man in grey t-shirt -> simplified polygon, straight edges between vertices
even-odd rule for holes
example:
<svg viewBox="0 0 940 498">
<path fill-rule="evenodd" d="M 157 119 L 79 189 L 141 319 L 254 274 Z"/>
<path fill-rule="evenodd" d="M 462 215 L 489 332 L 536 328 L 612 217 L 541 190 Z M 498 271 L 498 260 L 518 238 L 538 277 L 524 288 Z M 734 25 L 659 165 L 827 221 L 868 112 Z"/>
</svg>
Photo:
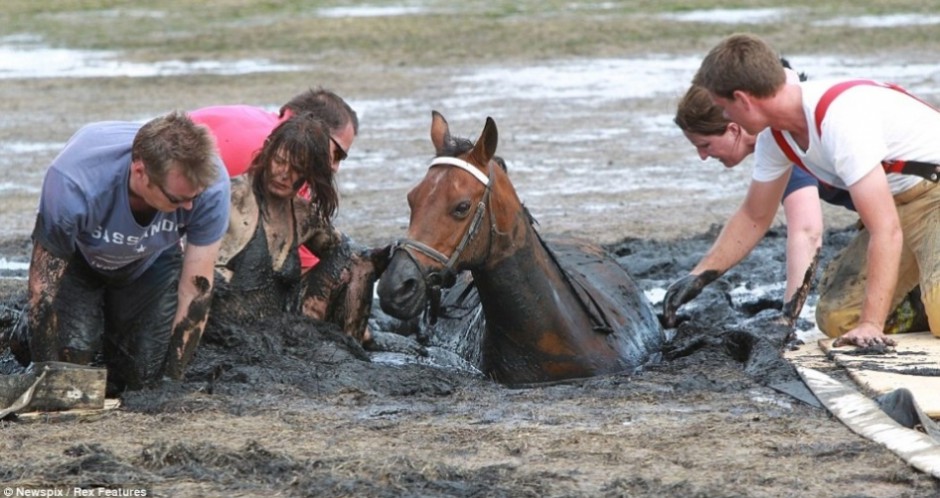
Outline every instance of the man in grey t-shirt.
<svg viewBox="0 0 940 498">
<path fill-rule="evenodd" d="M 34 247 L 29 273 L 29 348 L 31 361 L 64 361 L 81 364 L 92 364 L 101 353 L 108 370 L 110 390 L 136 389 L 151 384 L 166 374 L 179 379 L 195 349 L 207 318 L 213 280 L 213 266 L 229 219 L 229 177 L 215 154 L 215 144 L 209 132 L 177 111 L 145 123 L 107 122 L 89 124 L 76 133 L 49 167 L 44 180 L 37 220 L 33 233 Z"/>
</svg>

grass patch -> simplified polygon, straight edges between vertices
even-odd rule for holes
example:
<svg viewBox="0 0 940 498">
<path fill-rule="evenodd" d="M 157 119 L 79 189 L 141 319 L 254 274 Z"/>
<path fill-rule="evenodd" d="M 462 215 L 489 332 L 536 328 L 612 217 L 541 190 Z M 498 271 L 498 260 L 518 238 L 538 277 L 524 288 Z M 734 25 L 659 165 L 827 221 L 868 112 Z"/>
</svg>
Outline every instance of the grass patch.
<svg viewBox="0 0 940 498">
<path fill-rule="evenodd" d="M 419 10 L 406 15 L 329 17 L 320 9 L 369 7 L 393 9 L 402 3 L 389 0 L 354 2 L 219 0 L 207 3 L 184 0 L 162 1 L 157 8 L 129 0 L 61 0 L 57 1 L 5 0 L 0 19 L 0 36 L 31 34 L 50 46 L 86 49 L 120 49 L 134 60 L 262 58 L 285 62 L 321 61 L 329 64 L 420 65 L 576 57 L 623 56 L 662 52 L 702 53 L 724 36 L 735 31 L 752 31 L 763 35 L 783 52 L 841 51 L 859 53 L 903 49 L 924 50 L 940 33 L 938 26 L 913 26 L 873 29 L 813 25 L 810 21 L 838 16 L 873 15 L 889 13 L 931 13 L 922 2 L 903 0 L 829 1 L 796 0 L 785 5 L 781 21 L 756 24 L 727 24 L 707 22 L 680 22 L 662 15 L 714 8 L 729 9 L 781 8 L 778 1 L 717 1 L 649 0 L 577 3 L 566 0 L 478 1 L 426 1 L 407 4 Z"/>
</svg>

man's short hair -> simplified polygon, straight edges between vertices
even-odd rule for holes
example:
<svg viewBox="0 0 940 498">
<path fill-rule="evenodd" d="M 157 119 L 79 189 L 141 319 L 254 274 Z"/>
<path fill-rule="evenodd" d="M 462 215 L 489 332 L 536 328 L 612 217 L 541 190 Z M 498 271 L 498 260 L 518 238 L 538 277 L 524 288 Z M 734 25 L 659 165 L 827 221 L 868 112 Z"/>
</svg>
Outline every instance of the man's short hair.
<svg viewBox="0 0 940 498">
<path fill-rule="evenodd" d="M 306 112 L 310 113 L 324 121 L 333 133 L 338 133 L 349 124 L 352 124 L 354 134 L 358 135 L 359 124 L 356 112 L 337 94 L 321 87 L 317 87 L 308 90 L 294 97 L 281 107 L 280 112 L 281 118 L 289 110 L 296 115 Z"/>
<path fill-rule="evenodd" d="M 169 170 L 174 167 L 178 167 L 180 172 L 197 188 L 206 188 L 218 178 L 219 170 L 214 158 L 216 154 L 216 144 L 210 131 L 204 126 L 195 124 L 185 112 L 174 111 L 166 115 L 155 118 L 144 124 L 135 136 L 132 147 L 132 160 L 141 160 L 149 176 L 156 181 L 163 182 Z"/>
<path fill-rule="evenodd" d="M 728 36 L 712 49 L 704 59 L 693 80 L 693 84 L 699 85 L 718 97 L 733 99 L 735 91 L 743 91 L 759 98 L 772 97 L 786 81 L 786 75 L 779 56 L 769 45 L 756 35 L 744 33 Z"/>
</svg>

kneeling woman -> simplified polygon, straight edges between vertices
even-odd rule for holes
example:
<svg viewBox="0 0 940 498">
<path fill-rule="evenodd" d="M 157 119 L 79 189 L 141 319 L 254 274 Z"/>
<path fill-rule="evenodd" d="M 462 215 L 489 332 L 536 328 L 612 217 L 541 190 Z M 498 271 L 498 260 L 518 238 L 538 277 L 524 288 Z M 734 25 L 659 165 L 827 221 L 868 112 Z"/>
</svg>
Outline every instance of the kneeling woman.
<svg viewBox="0 0 940 498">
<path fill-rule="evenodd" d="M 338 240 L 331 225 L 331 219 L 337 209 L 338 195 L 333 179 L 329 130 L 324 122 L 310 114 L 298 114 L 280 124 L 269 136 L 247 171 L 231 179 L 231 208 L 230 223 L 223 240 L 216 266 L 217 287 L 212 306 L 214 322 L 240 325 L 287 311 L 296 311 L 301 273 L 298 246 L 304 245 L 318 253 L 328 250 Z M 311 201 L 298 197 L 297 192 L 305 183 L 311 187 Z"/>
</svg>

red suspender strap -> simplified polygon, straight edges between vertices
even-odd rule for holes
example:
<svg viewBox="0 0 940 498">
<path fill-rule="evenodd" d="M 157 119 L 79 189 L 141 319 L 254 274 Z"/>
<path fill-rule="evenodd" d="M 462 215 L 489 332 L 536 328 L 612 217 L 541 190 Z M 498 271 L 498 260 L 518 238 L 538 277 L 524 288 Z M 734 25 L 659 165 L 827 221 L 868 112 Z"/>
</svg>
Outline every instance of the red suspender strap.
<svg viewBox="0 0 940 498">
<path fill-rule="evenodd" d="M 789 160 L 803 169 L 806 170 L 805 166 L 785 139 L 782 133 L 776 129 L 771 129 L 771 132 L 774 139 L 778 146 Z"/>
<path fill-rule="evenodd" d="M 817 105 L 815 111 L 815 122 L 820 138 L 822 132 L 821 125 L 829 106 L 836 97 L 846 90 L 853 87 L 862 85 L 875 86 L 892 89 L 902 93 L 932 108 L 931 105 L 911 94 L 898 85 L 889 83 L 883 83 L 871 80 L 860 79 L 845 81 L 834 85 L 825 91 Z"/>
<path fill-rule="evenodd" d="M 815 121 L 818 133 L 821 135 L 821 125 L 829 106 L 834 99 L 844 91 L 850 88 L 861 85 L 877 86 L 894 90 L 904 94 L 935 110 L 938 110 L 927 102 L 909 93 L 901 86 L 891 83 L 883 83 L 871 80 L 851 80 L 839 83 L 829 88 L 823 95 L 817 105 L 815 112 Z"/>
<path fill-rule="evenodd" d="M 818 133 L 821 135 L 821 123 L 830 104 L 838 95 L 849 88 L 859 85 L 878 85 L 877 82 L 870 80 L 850 80 L 835 85 L 826 90 L 817 105 L 815 111 L 815 120 Z M 778 129 L 772 129 L 772 135 L 780 149 L 791 162 L 795 164 L 821 182 L 803 163 Z"/>
<path fill-rule="evenodd" d="M 831 185 L 827 184 L 815 176 L 804 164 L 787 141 L 780 130 L 775 129 L 771 129 L 771 133 L 775 141 L 780 149 L 791 162 L 816 179 L 822 185 L 827 188 L 831 188 Z"/>
<path fill-rule="evenodd" d="M 881 162 L 885 173 L 895 173 L 900 174 L 904 173 L 905 166 L 907 165 L 906 161 L 902 160 L 887 160 Z"/>
<path fill-rule="evenodd" d="M 820 137 L 822 133 L 822 122 L 829 107 L 833 100 L 847 89 L 860 85 L 877 86 L 894 90 L 902 93 L 936 110 L 933 106 L 911 94 L 897 84 L 883 83 L 871 80 L 860 79 L 845 81 L 834 85 L 825 91 L 815 109 L 814 117 L 817 130 Z M 924 177 L 936 183 L 940 177 L 940 166 L 932 164 L 914 161 L 894 160 L 886 160 L 881 163 L 886 173 L 913 174 Z M 789 160 L 804 170 L 809 172 L 779 130 L 772 130 L 772 134 L 777 144 Z"/>
<path fill-rule="evenodd" d="M 821 138 L 821 125 L 829 106 L 836 97 L 846 90 L 853 87 L 861 85 L 868 85 L 888 87 L 902 92 L 908 94 L 901 87 L 894 85 L 887 85 L 871 80 L 863 80 L 862 79 L 845 81 L 834 85 L 825 91 L 815 109 L 815 122 L 818 134 Z M 777 144 L 789 160 L 804 169 L 808 171 L 789 144 L 785 139 L 780 131 L 772 128 L 772 134 Z"/>
<path fill-rule="evenodd" d="M 879 83 L 871 80 L 849 80 L 834 85 L 825 91 L 817 104 L 814 115 L 817 132 L 821 138 L 822 131 L 821 128 L 822 122 L 829 107 L 833 100 L 843 92 L 848 89 L 857 86 L 861 85 L 884 86 Z"/>
</svg>

